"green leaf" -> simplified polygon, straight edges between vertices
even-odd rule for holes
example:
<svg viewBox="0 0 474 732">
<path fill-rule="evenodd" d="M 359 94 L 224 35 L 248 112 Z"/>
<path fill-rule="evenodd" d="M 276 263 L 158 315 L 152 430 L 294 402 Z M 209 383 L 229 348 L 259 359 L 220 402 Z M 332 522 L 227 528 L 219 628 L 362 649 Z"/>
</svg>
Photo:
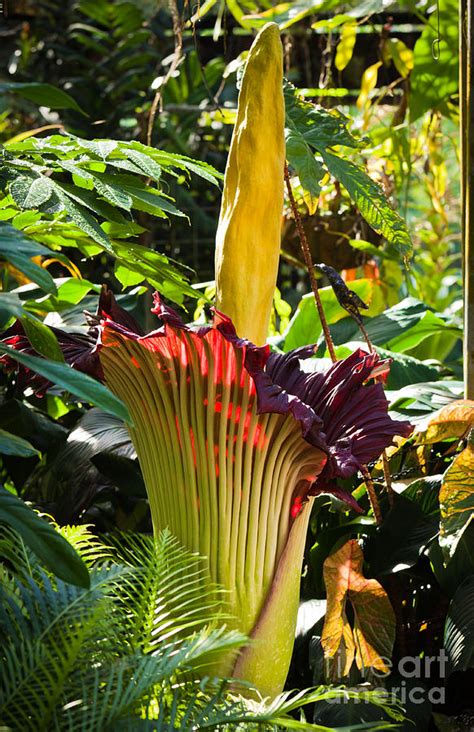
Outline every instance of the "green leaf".
<svg viewBox="0 0 474 732">
<path fill-rule="evenodd" d="M 413 248 L 411 238 L 405 222 L 390 205 L 381 189 L 365 172 L 362 168 L 347 160 L 322 150 L 322 155 L 330 173 L 346 188 L 350 196 L 369 225 L 377 232 L 383 235 L 389 243 L 395 247 L 403 258 L 410 256 Z"/>
<path fill-rule="evenodd" d="M 102 140 L 94 140 L 90 141 L 82 138 L 76 138 L 81 145 L 90 152 L 102 160 L 106 160 L 114 150 L 116 150 L 119 144 L 117 141 L 104 139 Z"/>
<path fill-rule="evenodd" d="M 105 182 L 97 176 L 90 176 L 93 180 L 96 191 L 100 195 L 113 205 L 124 209 L 130 211 L 133 202 L 131 196 L 120 187 L 111 182 Z"/>
<path fill-rule="evenodd" d="M 116 263 L 115 265 L 114 272 L 115 276 L 124 288 L 142 283 L 145 277 L 142 273 L 132 271 L 129 267 L 122 264 Z"/>
<path fill-rule="evenodd" d="M 32 315 L 26 313 L 21 319 L 21 321 L 28 339 L 35 350 L 46 358 L 59 362 L 64 363 L 64 357 L 59 345 L 56 337 L 52 330 Z"/>
<path fill-rule="evenodd" d="M 38 456 L 39 452 L 26 440 L 18 436 L 4 430 L 0 428 L 0 455 L 10 455 L 20 457 L 29 457 Z"/>
<path fill-rule="evenodd" d="M 112 247 L 109 239 L 94 217 L 89 214 L 82 204 L 84 199 L 83 192 L 76 188 L 73 191 L 62 184 L 54 183 L 56 191 L 69 220 L 101 246 L 110 253 L 112 253 Z"/>
<path fill-rule="evenodd" d="M 137 165 L 144 174 L 155 181 L 160 181 L 162 170 L 160 165 L 150 156 L 141 151 L 130 148 L 123 150 L 124 154 Z"/>
<path fill-rule="evenodd" d="M 0 83 L 0 93 L 7 92 L 16 93 L 42 106 L 48 107 L 52 109 L 73 109 L 84 114 L 84 112 L 74 99 L 67 93 L 58 88 L 46 83 L 27 82 L 22 83 L 10 82 Z"/>
<path fill-rule="evenodd" d="M 116 240 L 113 245 L 118 264 L 126 266 L 129 270 L 146 278 L 150 284 L 166 296 L 171 298 L 175 302 L 181 304 L 185 295 L 196 299 L 200 294 L 189 285 L 185 276 L 177 264 L 171 261 L 165 256 L 153 250 L 134 243 L 122 243 Z"/>
<path fill-rule="evenodd" d="M 338 111 L 329 111 L 303 100 L 298 95 L 297 90 L 290 82 L 285 82 L 284 88 L 285 108 L 285 124 L 286 128 L 303 136 L 306 143 L 317 151 L 321 153 L 331 147 L 339 145 L 352 148 L 359 148 L 363 142 L 354 137 L 348 129 L 348 119 Z"/>
<path fill-rule="evenodd" d="M 47 521 L 39 516 L 19 498 L 0 488 L 0 522 L 6 524 L 15 530 L 29 547 L 53 574 L 66 582 L 83 587 L 88 588 L 90 583 L 89 574 L 86 566 L 72 547 Z"/>
<path fill-rule="evenodd" d="M 0 292 L 0 327 L 4 326 L 12 316 L 16 318 L 20 318 L 26 314 L 26 312 L 23 307 L 22 302 L 17 293 L 9 292 Z"/>
<path fill-rule="evenodd" d="M 410 483 L 403 492 L 403 497 L 409 499 L 418 506 L 426 518 L 435 518 L 439 520 L 440 511 L 439 502 L 439 493 L 442 483 L 442 475 L 432 475 L 417 479 Z"/>
<path fill-rule="evenodd" d="M 456 550 L 459 541 L 469 525 L 474 519 L 474 430 L 472 430 L 469 438 L 467 447 L 457 456 L 445 473 L 440 493 L 441 518 L 440 523 L 440 545 L 443 551 L 446 562 L 450 560 Z"/>
<path fill-rule="evenodd" d="M 444 646 L 449 658 L 450 672 L 463 671 L 474 667 L 474 575 L 470 575 L 459 587 L 449 607 L 444 633 Z"/>
<path fill-rule="evenodd" d="M 426 305 L 414 298 L 406 298 L 398 304 L 373 318 L 363 318 L 364 325 L 373 344 L 379 346 L 386 346 L 390 351 L 405 352 L 413 348 L 426 339 L 442 332 L 446 335 L 460 336 L 459 329 L 446 323 L 442 318 L 427 309 Z M 334 343 L 338 345 L 354 340 L 360 340 L 360 332 L 356 322 L 351 318 L 345 318 L 330 328 Z"/>
<path fill-rule="evenodd" d="M 410 113 L 410 121 L 413 122 L 429 110 L 438 110 L 446 112 L 446 103 L 458 90 L 459 43 L 458 39 L 459 17 L 458 0 L 439 0 L 439 5 L 435 7 L 421 36 L 415 44 L 414 53 L 414 68 L 410 76 L 410 95 L 409 99 Z M 440 27 L 439 60 L 435 59 L 433 53 L 433 43 L 437 37 L 437 21 Z"/>
<path fill-rule="evenodd" d="M 105 386 L 87 375 L 75 370 L 71 366 L 55 362 L 51 362 L 41 358 L 24 354 L 4 345 L 0 344 L 0 351 L 30 369 L 74 395 L 79 399 L 95 405 L 127 422 L 131 422 L 126 406 Z"/>
<path fill-rule="evenodd" d="M 7 260 L 27 277 L 41 287 L 47 292 L 56 293 L 56 287 L 53 279 L 49 272 L 31 260 L 32 257 L 51 254 L 50 250 L 38 243 L 28 237 L 13 226 L 4 222 L 0 222 L 0 256 Z"/>
<path fill-rule="evenodd" d="M 302 298 L 295 313 L 283 335 L 285 352 L 292 350 L 300 346 L 316 343 L 322 332 L 322 328 L 312 294 L 308 294 Z M 363 279 L 351 282 L 351 287 L 371 309 L 368 311 L 374 313 L 379 312 L 383 305 L 377 296 L 377 285 L 374 280 Z M 319 289 L 320 298 L 329 324 L 334 324 L 347 317 L 347 313 L 340 305 L 331 286 Z"/>
<path fill-rule="evenodd" d="M 289 162 L 294 169 L 299 178 L 301 184 L 305 190 L 313 196 L 318 196 L 321 189 L 320 182 L 326 173 L 321 163 L 317 161 L 313 153 L 300 132 L 285 129 L 286 145 L 286 155 Z"/>
<path fill-rule="evenodd" d="M 375 349 L 383 359 L 390 359 L 390 371 L 386 383 L 386 388 L 396 390 L 408 385 L 432 380 L 435 381 L 439 375 L 440 369 L 435 366 L 429 365 L 419 360 L 408 355 L 385 349 L 379 347 Z"/>
<path fill-rule="evenodd" d="M 29 188 L 22 204 L 22 208 L 31 209 L 38 208 L 50 198 L 53 193 L 53 186 L 51 180 L 46 177 L 43 177 L 34 179 Z M 15 197 L 14 193 L 15 183 L 13 183 L 11 187 L 12 195 Z"/>
</svg>

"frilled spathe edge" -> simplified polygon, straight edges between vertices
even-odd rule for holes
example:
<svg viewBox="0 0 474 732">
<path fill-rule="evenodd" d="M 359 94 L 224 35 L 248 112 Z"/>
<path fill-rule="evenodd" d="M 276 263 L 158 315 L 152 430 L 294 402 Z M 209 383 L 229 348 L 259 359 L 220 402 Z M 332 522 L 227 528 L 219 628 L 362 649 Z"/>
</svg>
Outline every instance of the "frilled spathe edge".
<svg viewBox="0 0 474 732">
<path fill-rule="evenodd" d="M 334 364 L 325 372 L 304 372 L 299 363 L 313 356 L 314 346 L 307 346 L 286 354 L 272 353 L 268 346 L 256 346 L 247 340 L 239 338 L 231 321 L 225 314 L 215 311 L 213 325 L 198 327 L 186 325 L 177 313 L 163 302 L 158 294 L 154 295 L 153 311 L 164 325 L 145 336 L 132 316 L 118 305 L 112 293 L 104 289 L 100 297 L 97 315 L 88 317 L 91 327 L 90 336 L 78 336 L 53 329 L 67 362 L 73 367 L 104 381 L 100 357 L 101 348 L 107 347 L 107 330 L 114 331 L 125 337 L 141 342 L 152 351 L 154 339 L 166 338 L 170 331 L 184 331 L 198 338 L 205 338 L 213 330 L 218 330 L 230 345 L 243 351 L 245 368 L 251 377 L 255 388 L 259 413 L 291 414 L 301 427 L 303 438 L 310 444 L 324 451 L 328 456 L 328 460 L 312 492 L 322 492 L 335 477 L 348 478 L 367 463 L 378 458 L 385 448 L 392 444 L 396 434 L 407 438 L 413 429 L 410 423 L 392 420 L 388 413 L 388 405 L 381 383 L 366 383 L 389 368 L 389 363 L 380 359 L 376 353 L 368 354 L 360 350 Z M 21 325 L 16 323 L 4 336 L 4 342 L 18 350 L 35 353 Z M 43 379 L 20 366 L 21 383 L 28 383 L 37 391 L 43 391 L 50 385 Z M 4 356 L 1 361 L 12 367 L 11 360 Z"/>
<path fill-rule="evenodd" d="M 389 361 L 381 360 L 376 353 L 367 354 L 360 349 L 347 358 L 336 362 L 325 372 L 306 372 L 301 369 L 300 362 L 315 355 L 313 346 L 304 347 L 287 354 L 272 353 L 268 345 L 259 347 L 244 339 L 238 337 L 232 322 L 224 313 L 214 310 L 214 324 L 197 327 L 186 325 L 176 312 L 162 301 L 159 295 L 155 292 L 153 311 L 165 325 L 145 336 L 129 330 L 123 319 L 120 323 L 109 318 L 102 322 L 102 327 L 113 329 L 127 337 L 146 342 L 152 347 L 153 339 L 167 337 L 169 330 L 181 330 L 203 339 L 213 329 L 218 330 L 228 343 L 244 351 L 244 365 L 255 386 L 259 413 L 291 414 L 300 424 L 304 440 L 327 453 L 328 460 L 315 488 L 319 493 L 325 483 L 337 477 L 344 478 L 350 477 L 365 464 L 378 458 L 385 448 L 392 444 L 395 435 L 408 437 L 414 428 L 407 422 L 394 421 L 388 414 L 388 403 L 381 383 L 367 384 L 369 380 L 389 370 Z"/>
</svg>

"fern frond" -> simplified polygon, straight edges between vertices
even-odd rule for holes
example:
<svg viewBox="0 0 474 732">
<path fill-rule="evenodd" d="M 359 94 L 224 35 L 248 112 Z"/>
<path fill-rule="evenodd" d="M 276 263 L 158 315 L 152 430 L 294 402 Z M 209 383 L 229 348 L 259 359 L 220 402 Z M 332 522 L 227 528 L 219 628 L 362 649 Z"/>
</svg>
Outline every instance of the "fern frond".
<svg viewBox="0 0 474 732">
<path fill-rule="evenodd" d="M 95 535 L 91 530 L 91 525 L 86 524 L 82 525 L 72 525 L 60 526 L 55 523 L 55 527 L 73 547 L 89 568 L 106 561 L 110 561 L 114 559 L 113 553 L 110 547 L 100 538 Z"/>
<path fill-rule="evenodd" d="M 36 556 L 27 546 L 19 533 L 9 526 L 5 524 L 0 524 L 0 552 L 1 566 L 13 574 L 26 578 L 34 576 L 35 570 L 39 569 L 40 565 Z"/>
<path fill-rule="evenodd" d="M 136 587 L 132 582 L 123 596 L 130 613 L 130 622 L 127 630 L 132 645 L 146 653 L 153 653 L 159 645 L 175 643 L 177 639 L 185 637 L 208 624 L 223 625 L 230 618 L 221 610 L 224 593 L 210 579 L 205 563 L 199 555 L 183 549 L 178 540 L 165 530 L 155 539 L 150 536 L 121 534 L 112 541 L 121 561 L 137 570 L 139 574 L 140 592 L 136 593 Z"/>
</svg>

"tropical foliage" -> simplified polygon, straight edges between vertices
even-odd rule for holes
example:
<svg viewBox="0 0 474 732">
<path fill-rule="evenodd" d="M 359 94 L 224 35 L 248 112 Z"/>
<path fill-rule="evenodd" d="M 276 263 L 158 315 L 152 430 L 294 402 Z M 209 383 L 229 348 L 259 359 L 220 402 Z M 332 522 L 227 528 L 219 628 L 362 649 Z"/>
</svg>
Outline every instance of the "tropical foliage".
<svg viewBox="0 0 474 732">
<path fill-rule="evenodd" d="M 474 400 L 464 393 L 462 351 L 461 199 L 459 189 L 458 3 L 454 0 L 381 2 L 207 0 L 198 6 L 105 0 L 34 4 L 26 0 L 6 14 L 0 83 L 0 260 L 1 274 L 0 517 L 0 721 L 8 729 L 107 729 L 456 729 L 472 723 L 473 635 Z M 267 27 L 272 38 L 259 63 L 256 33 Z M 290 660 L 298 604 L 296 639 L 284 693 L 280 693 Z"/>
</svg>

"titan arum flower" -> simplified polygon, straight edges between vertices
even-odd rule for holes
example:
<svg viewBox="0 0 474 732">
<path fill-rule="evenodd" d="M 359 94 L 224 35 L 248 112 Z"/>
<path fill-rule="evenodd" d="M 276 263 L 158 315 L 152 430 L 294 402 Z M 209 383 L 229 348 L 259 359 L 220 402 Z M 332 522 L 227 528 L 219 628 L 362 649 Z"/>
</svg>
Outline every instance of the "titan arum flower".
<svg viewBox="0 0 474 732">
<path fill-rule="evenodd" d="M 360 511 L 354 499 L 339 488 L 336 480 L 354 475 L 363 465 L 379 457 L 396 435 L 410 435 L 411 425 L 390 419 L 382 385 L 373 378 L 389 368 L 387 363 L 360 350 L 322 372 L 304 370 L 304 362 L 315 355 L 313 345 L 283 355 L 271 352 L 267 345 L 253 344 L 242 329 L 248 327 L 260 341 L 266 332 L 278 265 L 278 230 L 281 213 L 284 156 L 279 147 L 268 166 L 258 131 L 252 128 L 255 117 L 248 84 L 255 90 L 260 121 L 276 107 L 276 114 L 264 129 L 266 147 L 281 146 L 284 125 L 281 110 L 281 48 L 276 25 L 263 28 L 250 52 L 239 99 L 239 113 L 224 185 L 224 200 L 218 240 L 217 275 L 218 304 L 225 304 L 227 312 L 215 311 L 213 323 L 204 327 L 190 327 L 156 295 L 154 310 L 162 325 L 145 335 L 131 316 L 118 306 L 110 292 L 103 292 L 87 338 L 55 331 L 68 364 L 101 380 L 127 405 L 133 423 L 130 430 L 146 484 L 154 530 L 158 533 L 167 526 L 183 545 L 206 556 L 212 579 L 226 589 L 227 604 L 236 627 L 254 641 L 236 656 L 224 657 L 220 671 L 253 683 L 263 695 L 275 695 L 283 689 L 292 652 L 305 539 L 312 505 L 317 494 L 330 492 Z M 274 184 L 276 203 L 258 195 L 259 176 L 251 175 L 252 198 L 241 189 L 246 186 L 246 170 L 255 163 L 265 185 Z M 4 335 L 4 342 L 21 351 L 34 352 L 18 322 Z M 49 385 L 20 366 L 20 379 L 28 378 L 38 392 Z M 257 134 L 256 158 L 241 151 Z M 244 227 L 246 209 L 253 226 Z M 254 74 L 259 73 L 263 91 L 255 83 Z"/>
</svg>

